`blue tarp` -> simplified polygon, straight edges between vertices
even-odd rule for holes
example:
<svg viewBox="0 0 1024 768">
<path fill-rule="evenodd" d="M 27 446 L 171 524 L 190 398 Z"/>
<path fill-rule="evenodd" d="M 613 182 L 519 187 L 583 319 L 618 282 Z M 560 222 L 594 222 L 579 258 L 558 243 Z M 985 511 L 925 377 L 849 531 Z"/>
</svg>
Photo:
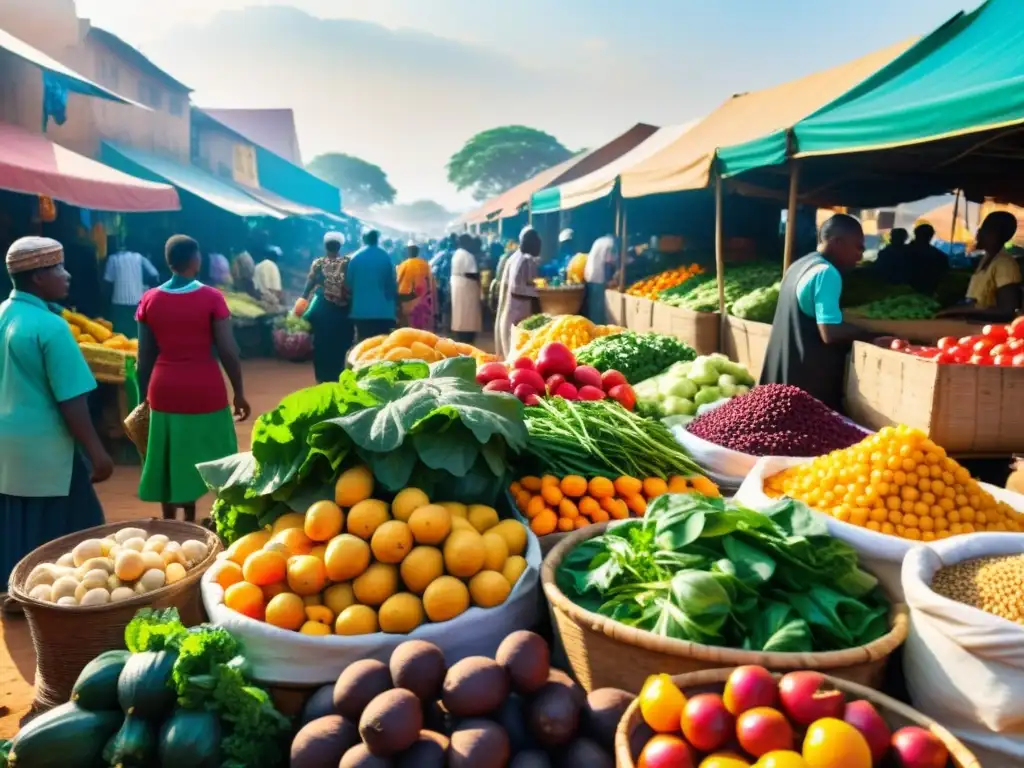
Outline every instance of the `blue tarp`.
<svg viewBox="0 0 1024 768">
<path fill-rule="evenodd" d="M 342 195 L 338 188 L 319 178 L 270 151 L 255 145 L 259 183 L 261 187 L 289 200 L 293 201 L 334 214 L 342 213 Z"/>
</svg>

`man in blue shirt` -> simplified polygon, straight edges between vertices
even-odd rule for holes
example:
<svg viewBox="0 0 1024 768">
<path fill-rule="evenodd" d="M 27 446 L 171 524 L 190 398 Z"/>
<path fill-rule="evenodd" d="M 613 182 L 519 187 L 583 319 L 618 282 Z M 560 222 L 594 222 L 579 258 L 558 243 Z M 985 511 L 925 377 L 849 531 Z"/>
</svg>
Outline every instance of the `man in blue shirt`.
<svg viewBox="0 0 1024 768">
<path fill-rule="evenodd" d="M 853 341 L 862 340 L 888 345 L 892 338 L 875 339 L 873 333 L 844 321 L 840 303 L 843 282 L 842 273 L 856 267 L 865 249 L 863 229 L 857 218 L 844 214 L 836 214 L 822 226 L 818 250 L 794 262 L 784 276 L 761 375 L 760 384 L 778 383 L 797 386 L 837 411 L 841 408 L 845 359 Z"/>
<path fill-rule="evenodd" d="M 396 327 L 397 278 L 395 266 L 389 254 L 378 245 L 379 232 L 372 230 L 363 235 L 364 246 L 352 256 L 346 271 L 346 280 L 351 294 L 350 317 L 356 329 L 357 342 L 374 336 L 388 334 Z"/>
</svg>

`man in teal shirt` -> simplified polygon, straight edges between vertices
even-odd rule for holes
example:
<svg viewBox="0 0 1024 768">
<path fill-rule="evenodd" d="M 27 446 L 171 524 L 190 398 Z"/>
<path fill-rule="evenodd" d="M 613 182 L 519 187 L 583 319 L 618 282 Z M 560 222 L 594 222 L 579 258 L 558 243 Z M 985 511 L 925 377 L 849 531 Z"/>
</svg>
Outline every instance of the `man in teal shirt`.
<svg viewBox="0 0 1024 768">
<path fill-rule="evenodd" d="M 9 298 L 0 305 L 0 511 L 0 592 L 5 591 L 10 572 L 20 559 L 49 540 L 104 523 L 103 512 L 91 483 L 109 479 L 114 467 L 91 421 L 86 397 L 97 385 L 67 324 L 53 303 L 67 297 L 70 277 L 63 264 L 63 249 L 59 242 L 47 238 L 31 237 L 17 240 L 8 251 L 5 264 L 15 286 Z M 76 442 L 87 455 L 91 470 L 76 450 Z"/>
<path fill-rule="evenodd" d="M 378 246 L 379 233 L 373 229 L 363 236 L 364 247 L 353 255 L 347 267 L 346 280 L 351 294 L 350 317 L 356 329 L 356 340 L 361 341 L 371 337 L 390 333 L 396 326 L 397 277 L 396 268 L 389 254 Z"/>
</svg>

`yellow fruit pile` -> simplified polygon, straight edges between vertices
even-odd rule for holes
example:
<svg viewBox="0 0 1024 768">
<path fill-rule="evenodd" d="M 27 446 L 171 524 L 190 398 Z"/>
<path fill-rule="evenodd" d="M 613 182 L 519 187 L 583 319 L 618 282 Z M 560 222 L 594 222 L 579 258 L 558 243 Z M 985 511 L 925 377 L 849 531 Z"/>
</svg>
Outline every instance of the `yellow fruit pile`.
<svg viewBox="0 0 1024 768">
<path fill-rule="evenodd" d="M 969 473 L 921 431 L 902 426 L 885 428 L 854 446 L 819 457 L 807 464 L 788 469 L 767 479 L 765 483 L 765 494 L 776 497 L 785 495 L 799 500 L 842 521 L 882 533 L 925 542 L 973 532 L 1019 532 L 1024 530 L 1024 516 L 982 489 Z"/>
<path fill-rule="evenodd" d="M 386 336 L 378 336 L 369 338 L 355 346 L 350 353 L 349 359 L 353 367 L 357 368 L 381 361 L 421 360 L 430 363 L 444 359 L 465 356 L 473 357 L 480 364 L 497 361 L 497 356 L 486 353 L 470 344 L 457 342 L 425 330 L 410 328 L 401 328 Z"/>
<path fill-rule="evenodd" d="M 68 324 L 72 334 L 81 347 L 92 347 L 101 346 L 108 349 L 118 350 L 128 355 L 137 355 L 138 343 L 136 339 L 129 339 L 122 334 L 115 334 L 112 330 L 112 323 L 101 318 L 93 320 L 79 313 L 63 310 L 62 316 Z"/>
<path fill-rule="evenodd" d="M 516 358 L 524 356 L 535 359 L 544 345 L 554 342 L 559 342 L 574 350 L 587 344 L 597 338 L 624 332 L 624 328 L 612 325 L 596 325 L 585 317 L 574 315 L 561 315 L 534 331 L 527 331 L 517 327 L 513 328 L 512 344 L 513 348 L 510 358 Z"/>
<path fill-rule="evenodd" d="M 630 286 L 626 291 L 628 295 L 657 300 L 660 294 L 664 291 L 682 284 L 696 275 L 703 274 L 704 270 L 698 264 L 692 264 L 688 266 L 682 266 L 667 270 L 658 274 L 639 281 Z"/>
<path fill-rule="evenodd" d="M 528 538 L 525 526 L 514 520 L 499 521 L 497 512 L 489 506 L 450 502 L 432 503 L 420 488 L 405 488 L 390 503 L 372 497 L 374 482 L 370 469 L 360 466 L 344 472 L 336 483 L 335 500 L 315 502 L 305 514 L 289 513 L 277 519 L 272 528 L 243 536 L 229 547 L 213 578 L 225 589 L 224 603 L 228 608 L 280 628 L 313 635 L 363 635 L 377 632 L 408 634 L 425 622 L 444 622 L 457 617 L 473 605 L 488 609 L 503 604 L 527 567 L 525 556 Z"/>
</svg>

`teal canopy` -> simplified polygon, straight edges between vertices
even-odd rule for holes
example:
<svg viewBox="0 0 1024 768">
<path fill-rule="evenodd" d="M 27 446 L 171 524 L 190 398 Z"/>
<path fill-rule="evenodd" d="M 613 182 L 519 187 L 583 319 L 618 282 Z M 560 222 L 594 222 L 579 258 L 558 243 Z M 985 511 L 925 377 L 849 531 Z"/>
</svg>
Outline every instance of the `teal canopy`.
<svg viewBox="0 0 1024 768">
<path fill-rule="evenodd" d="M 552 187 L 538 191 L 532 195 L 530 207 L 531 213 L 536 214 L 542 214 L 555 212 L 561 210 L 561 193 L 559 187 Z"/>
<path fill-rule="evenodd" d="M 724 176 L 744 175 L 743 181 L 778 187 L 778 172 L 770 170 L 794 157 L 807 159 L 806 167 L 814 179 L 809 186 L 801 175 L 801 191 L 813 186 L 829 188 L 833 197 L 843 192 L 877 200 L 881 196 L 936 191 L 950 188 L 975 186 L 981 194 L 999 194 L 992 186 L 1006 185 L 1008 151 L 1014 153 L 1007 144 L 1008 133 L 1024 122 L 1024 6 L 1020 0 L 989 0 L 973 12 L 959 13 L 876 73 L 787 130 L 779 130 L 744 143 L 718 149 L 718 160 Z"/>
</svg>

